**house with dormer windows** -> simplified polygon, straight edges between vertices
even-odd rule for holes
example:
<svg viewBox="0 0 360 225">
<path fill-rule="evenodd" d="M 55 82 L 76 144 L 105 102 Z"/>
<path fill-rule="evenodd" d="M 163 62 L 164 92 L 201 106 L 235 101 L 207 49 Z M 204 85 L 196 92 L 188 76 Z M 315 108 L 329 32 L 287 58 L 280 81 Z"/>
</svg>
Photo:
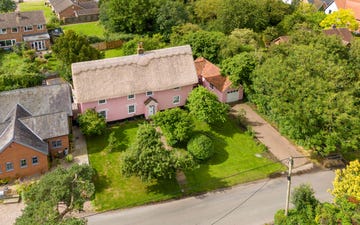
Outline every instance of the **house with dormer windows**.
<svg viewBox="0 0 360 225">
<path fill-rule="evenodd" d="M 72 64 L 72 77 L 74 89 L 74 101 L 78 106 L 79 113 L 83 113 L 88 109 L 94 109 L 105 117 L 107 121 L 113 121 L 120 120 L 136 116 L 143 115 L 147 118 L 158 111 L 185 105 L 189 93 L 198 82 L 191 47 L 188 45 L 182 46 L 149 51 L 144 51 L 140 46 L 138 50 L 138 54 L 128 56 L 104 59 L 85 62 L 80 62 Z"/>
<path fill-rule="evenodd" d="M 13 46 L 18 43 L 25 43 L 32 49 L 39 51 L 45 50 L 50 48 L 50 37 L 47 31 L 46 22 L 43 11 L 30 11 L 26 12 L 18 12 L 4 13 L 0 14 L 0 48 L 5 49 L 9 49 Z"/>
</svg>

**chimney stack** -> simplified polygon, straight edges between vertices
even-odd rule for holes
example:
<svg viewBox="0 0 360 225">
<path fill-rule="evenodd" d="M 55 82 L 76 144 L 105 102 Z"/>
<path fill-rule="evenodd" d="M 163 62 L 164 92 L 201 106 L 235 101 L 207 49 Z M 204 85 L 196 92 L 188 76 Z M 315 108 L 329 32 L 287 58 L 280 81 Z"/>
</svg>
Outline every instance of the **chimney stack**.
<svg viewBox="0 0 360 225">
<path fill-rule="evenodd" d="M 137 50 L 137 54 L 141 55 L 144 54 L 143 42 L 139 42 L 138 45 Z"/>
</svg>

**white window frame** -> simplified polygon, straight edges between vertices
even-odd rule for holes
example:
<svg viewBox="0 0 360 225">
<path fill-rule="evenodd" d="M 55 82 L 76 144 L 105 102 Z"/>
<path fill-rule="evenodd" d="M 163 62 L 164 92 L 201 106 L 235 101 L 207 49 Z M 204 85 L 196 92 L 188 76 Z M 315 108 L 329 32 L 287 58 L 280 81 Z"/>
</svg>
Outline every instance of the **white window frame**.
<svg viewBox="0 0 360 225">
<path fill-rule="evenodd" d="M 178 96 L 173 96 L 173 104 L 180 104 L 180 99 L 181 99 L 180 95 L 176 95 Z M 176 101 L 174 100 L 179 99 Z"/>
<path fill-rule="evenodd" d="M 44 28 L 43 24 L 38 24 L 37 26 L 37 30 L 43 30 Z"/>
<path fill-rule="evenodd" d="M 12 27 L 11 30 L 12 33 L 18 33 L 19 29 L 18 27 Z M 16 29 L 16 31 L 13 30 Z"/>
<path fill-rule="evenodd" d="M 20 167 L 22 168 L 26 168 L 28 166 L 27 161 L 26 159 L 21 159 L 20 162 Z M 26 162 L 25 163 L 23 166 L 22 162 Z"/>
<path fill-rule="evenodd" d="M 107 100 L 105 99 L 101 99 L 99 100 L 98 101 L 98 105 L 102 105 L 107 103 Z"/>
<path fill-rule="evenodd" d="M 7 172 L 12 171 L 14 170 L 14 166 L 12 162 L 6 162 L 6 170 Z M 9 170 L 8 165 L 11 165 L 11 167 Z"/>
<path fill-rule="evenodd" d="M 51 146 L 53 149 L 57 148 L 61 148 L 62 146 L 62 141 L 60 140 L 54 140 L 52 141 L 51 142 Z"/>
<path fill-rule="evenodd" d="M 103 111 L 105 114 L 105 119 L 107 119 L 108 114 L 108 110 L 107 109 L 103 109 L 96 112 L 100 115 L 102 115 Z"/>
<path fill-rule="evenodd" d="M 7 34 L 7 29 L 5 28 L 0 28 L 0 34 Z"/>
<path fill-rule="evenodd" d="M 146 96 L 153 96 L 153 91 L 147 91 L 146 94 Z"/>
<path fill-rule="evenodd" d="M 24 28 L 24 32 L 34 31 L 33 30 L 33 26 L 31 25 L 26 26 L 22 27 Z M 31 29 L 30 30 L 30 28 L 31 28 Z"/>
<path fill-rule="evenodd" d="M 38 165 L 39 163 L 39 158 L 37 156 L 33 156 L 32 159 L 32 165 Z M 36 161 L 34 164 L 35 159 Z"/>
<path fill-rule="evenodd" d="M 131 94 L 127 96 L 127 99 L 130 100 L 134 100 L 135 98 L 135 94 Z"/>
<path fill-rule="evenodd" d="M 4 42 L 5 45 L 0 44 L 0 47 L 10 47 L 14 45 L 15 45 L 16 41 L 15 39 L 8 39 L 4 40 L 0 40 L 0 42 Z M 10 45 L 6 45 L 6 42 L 10 42 Z"/>
<path fill-rule="evenodd" d="M 128 114 L 135 114 L 136 112 L 136 105 L 134 104 L 129 105 L 127 106 L 128 112 Z M 130 112 L 130 107 L 132 107 L 133 105 L 134 109 L 133 112 Z"/>
</svg>

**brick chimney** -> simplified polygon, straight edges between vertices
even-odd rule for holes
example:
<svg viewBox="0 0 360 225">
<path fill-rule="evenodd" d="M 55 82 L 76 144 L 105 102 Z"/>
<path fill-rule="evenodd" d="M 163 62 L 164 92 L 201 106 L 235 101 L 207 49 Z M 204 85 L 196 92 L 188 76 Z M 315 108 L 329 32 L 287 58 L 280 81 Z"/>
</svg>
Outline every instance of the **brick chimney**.
<svg viewBox="0 0 360 225">
<path fill-rule="evenodd" d="M 141 55 L 144 54 L 143 42 L 139 42 L 138 45 L 137 50 L 137 54 Z"/>
</svg>

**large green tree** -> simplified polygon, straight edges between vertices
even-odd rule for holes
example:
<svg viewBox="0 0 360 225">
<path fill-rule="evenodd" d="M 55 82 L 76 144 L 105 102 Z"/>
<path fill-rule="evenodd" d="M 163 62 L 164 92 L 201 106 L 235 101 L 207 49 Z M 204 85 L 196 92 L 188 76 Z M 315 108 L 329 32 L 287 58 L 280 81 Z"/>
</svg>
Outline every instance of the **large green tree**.
<svg viewBox="0 0 360 225">
<path fill-rule="evenodd" d="M 31 185 L 29 190 L 25 192 L 26 206 L 21 216 L 16 219 L 16 225 L 40 224 L 49 225 L 54 225 L 77 224 L 81 225 L 87 223 L 82 219 L 72 218 L 67 215 L 76 210 L 82 210 L 84 202 L 92 197 L 95 191 L 95 187 L 92 181 L 94 174 L 93 169 L 87 165 L 74 165 L 68 169 L 58 168 L 42 177 L 39 181 Z"/>
<path fill-rule="evenodd" d="M 220 56 L 219 58 L 221 48 L 223 44 L 226 39 L 226 36 L 222 33 L 220 32 L 199 30 L 199 31 L 195 32 L 191 32 L 183 36 L 179 42 L 174 44 L 181 45 L 186 44 L 190 44 L 192 48 L 193 55 L 196 57 L 203 57 L 214 63 L 219 63 L 220 61 Z"/>
<path fill-rule="evenodd" d="M 52 50 L 56 57 L 58 59 L 62 62 L 63 66 L 63 75 L 66 80 L 71 80 L 71 73 L 70 68 L 71 64 L 77 62 L 94 60 L 103 58 L 104 54 L 99 51 L 91 46 L 86 36 L 78 34 L 71 30 L 67 30 L 65 34 L 56 39 L 56 43 L 52 46 Z"/>
<path fill-rule="evenodd" d="M 280 131 L 296 141 L 300 144 L 312 149 L 317 153 L 325 155 L 333 151 L 341 151 L 358 150 L 360 146 L 359 134 L 360 130 L 359 102 L 356 93 L 359 76 L 355 77 L 349 69 L 347 61 L 348 57 L 340 40 L 332 37 L 319 36 L 309 37 L 307 40 L 299 39 L 297 44 L 274 46 L 265 61 L 253 71 L 252 78 L 254 94 L 249 97 L 257 104 L 259 110 L 268 115 L 272 120 L 278 124 Z"/>
<path fill-rule="evenodd" d="M 164 148 L 160 139 L 160 135 L 152 125 L 148 123 L 140 125 L 134 142 L 130 149 L 125 153 L 122 159 L 122 173 L 125 175 L 130 176 L 134 175 L 140 177 L 142 180 L 147 181 L 154 179 L 169 179 L 174 178 L 176 171 L 180 169 L 192 169 L 196 165 L 190 154 L 180 154 L 174 150 L 168 150 Z"/>
<path fill-rule="evenodd" d="M 188 101 L 186 106 L 190 112 L 190 115 L 194 116 L 195 119 L 206 122 L 210 124 L 220 123 L 225 122 L 227 118 L 227 114 L 229 107 L 225 104 L 218 101 L 217 96 L 209 91 L 205 87 L 199 86 L 191 91 L 188 97 Z"/>
<path fill-rule="evenodd" d="M 166 110 L 161 112 L 157 112 L 152 118 L 156 125 L 160 126 L 162 131 L 165 135 L 169 145 L 173 146 L 179 143 L 187 141 L 190 137 L 193 127 L 193 122 L 186 111 L 176 107 L 176 108 Z"/>
<path fill-rule="evenodd" d="M 124 56 L 125 55 L 129 55 L 136 54 L 138 45 L 141 41 L 142 42 L 144 50 L 147 51 L 159 49 L 167 47 L 163 36 L 159 34 L 156 34 L 151 36 L 151 37 L 146 35 L 142 37 L 137 35 L 131 40 L 127 42 L 122 46 Z"/>
<path fill-rule="evenodd" d="M 16 5 L 15 1 L 11 0 L 0 0 L 0 13 L 12 12 L 15 11 L 16 7 Z"/>
</svg>

